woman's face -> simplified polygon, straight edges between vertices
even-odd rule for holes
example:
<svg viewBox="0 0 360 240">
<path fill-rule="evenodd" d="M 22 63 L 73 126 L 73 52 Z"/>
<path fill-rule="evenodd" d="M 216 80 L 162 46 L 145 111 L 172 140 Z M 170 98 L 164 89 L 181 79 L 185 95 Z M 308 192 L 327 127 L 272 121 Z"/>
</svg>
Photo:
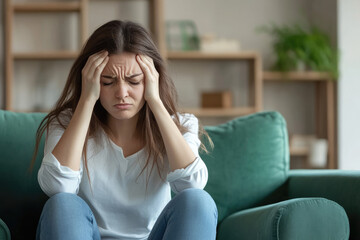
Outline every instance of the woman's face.
<svg viewBox="0 0 360 240">
<path fill-rule="evenodd" d="M 145 103 L 144 96 L 144 75 L 139 65 L 136 60 L 136 55 L 133 53 L 123 52 L 125 53 L 110 55 L 109 60 L 102 73 L 101 74 L 100 82 L 101 86 L 100 97 L 100 102 L 112 118 L 119 120 L 127 120 L 132 118 L 137 115 Z"/>
</svg>

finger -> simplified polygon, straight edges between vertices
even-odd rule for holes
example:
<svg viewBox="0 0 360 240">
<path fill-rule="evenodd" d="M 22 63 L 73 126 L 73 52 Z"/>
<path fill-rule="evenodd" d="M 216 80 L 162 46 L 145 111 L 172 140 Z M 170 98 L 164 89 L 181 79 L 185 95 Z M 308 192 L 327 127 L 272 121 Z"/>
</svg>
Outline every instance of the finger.
<svg viewBox="0 0 360 240">
<path fill-rule="evenodd" d="M 102 51 L 90 57 L 89 62 L 89 66 L 92 67 L 96 67 L 101 64 L 104 59 L 105 59 L 107 55 L 108 57 L 108 52 L 106 51 Z"/>
<path fill-rule="evenodd" d="M 151 73 L 154 75 L 156 75 L 157 72 L 154 65 L 153 59 L 145 55 L 140 55 L 141 58 L 148 67 L 149 68 Z"/>
<path fill-rule="evenodd" d="M 101 64 L 97 66 L 95 71 L 94 74 L 97 79 L 100 79 L 100 76 L 109 60 L 109 56 L 106 56 L 104 60 L 100 63 Z"/>
<path fill-rule="evenodd" d="M 94 71 L 94 67 L 96 68 L 104 59 L 108 54 L 107 51 L 103 50 L 101 51 L 96 53 L 90 56 L 87 61 L 83 69 L 86 76 L 92 76 Z"/>
<path fill-rule="evenodd" d="M 139 55 L 137 55 L 137 58 L 140 66 L 142 70 L 146 76 L 152 75 L 152 74 L 149 67 L 145 62 L 141 56 Z"/>
<path fill-rule="evenodd" d="M 94 60 L 98 58 L 103 54 L 105 50 L 102 50 L 102 51 L 95 53 L 89 56 L 85 65 L 84 68 L 87 68 L 85 67 L 89 68 L 89 67 L 93 61 Z"/>
<path fill-rule="evenodd" d="M 90 64 L 88 69 L 87 72 L 87 76 L 92 77 L 94 77 L 95 72 L 100 64 L 108 57 L 108 53 L 106 51 L 104 52 L 98 56 L 96 56 L 92 59 L 90 60 L 89 64 Z"/>
<path fill-rule="evenodd" d="M 89 56 L 84 67 L 83 66 L 82 73 L 83 77 L 88 77 L 89 73 L 89 71 L 91 71 L 93 61 L 99 57 L 100 57 L 100 56 L 103 52 L 104 51 L 99 51 L 101 52 L 98 52 Z"/>
</svg>

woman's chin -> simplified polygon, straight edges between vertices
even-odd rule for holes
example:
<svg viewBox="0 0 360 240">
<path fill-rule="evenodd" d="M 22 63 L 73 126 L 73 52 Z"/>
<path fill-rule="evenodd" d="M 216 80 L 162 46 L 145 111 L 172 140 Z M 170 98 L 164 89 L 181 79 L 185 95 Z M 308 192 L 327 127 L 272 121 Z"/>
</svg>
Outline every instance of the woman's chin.
<svg viewBox="0 0 360 240">
<path fill-rule="evenodd" d="M 125 120 L 129 120 L 134 118 L 134 117 L 138 114 L 128 110 L 120 110 L 122 111 L 118 111 L 110 113 L 111 116 L 116 120 L 121 120 L 119 121 Z"/>
</svg>

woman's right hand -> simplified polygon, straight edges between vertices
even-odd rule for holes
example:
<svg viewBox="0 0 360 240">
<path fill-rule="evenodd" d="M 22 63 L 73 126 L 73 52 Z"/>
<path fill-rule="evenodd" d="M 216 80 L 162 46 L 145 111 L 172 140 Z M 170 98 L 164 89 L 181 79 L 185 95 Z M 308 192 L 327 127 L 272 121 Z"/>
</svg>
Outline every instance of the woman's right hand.
<svg viewBox="0 0 360 240">
<path fill-rule="evenodd" d="M 99 99 L 100 95 L 100 76 L 107 63 L 109 59 L 108 52 L 104 50 L 96 53 L 90 56 L 87 61 L 82 71 L 82 87 L 81 98 L 86 101 L 90 101 L 94 103 Z"/>
</svg>

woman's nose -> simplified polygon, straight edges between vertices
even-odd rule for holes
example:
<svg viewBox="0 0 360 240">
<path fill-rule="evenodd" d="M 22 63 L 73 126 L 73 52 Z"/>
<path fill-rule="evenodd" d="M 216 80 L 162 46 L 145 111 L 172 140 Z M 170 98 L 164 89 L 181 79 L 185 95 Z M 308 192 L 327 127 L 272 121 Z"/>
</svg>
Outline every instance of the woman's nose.
<svg viewBox="0 0 360 240">
<path fill-rule="evenodd" d="M 117 87 L 116 90 L 115 96 L 118 98 L 122 99 L 128 96 L 128 89 L 126 85 L 127 84 L 122 81 L 119 81 L 116 87 Z"/>
</svg>

